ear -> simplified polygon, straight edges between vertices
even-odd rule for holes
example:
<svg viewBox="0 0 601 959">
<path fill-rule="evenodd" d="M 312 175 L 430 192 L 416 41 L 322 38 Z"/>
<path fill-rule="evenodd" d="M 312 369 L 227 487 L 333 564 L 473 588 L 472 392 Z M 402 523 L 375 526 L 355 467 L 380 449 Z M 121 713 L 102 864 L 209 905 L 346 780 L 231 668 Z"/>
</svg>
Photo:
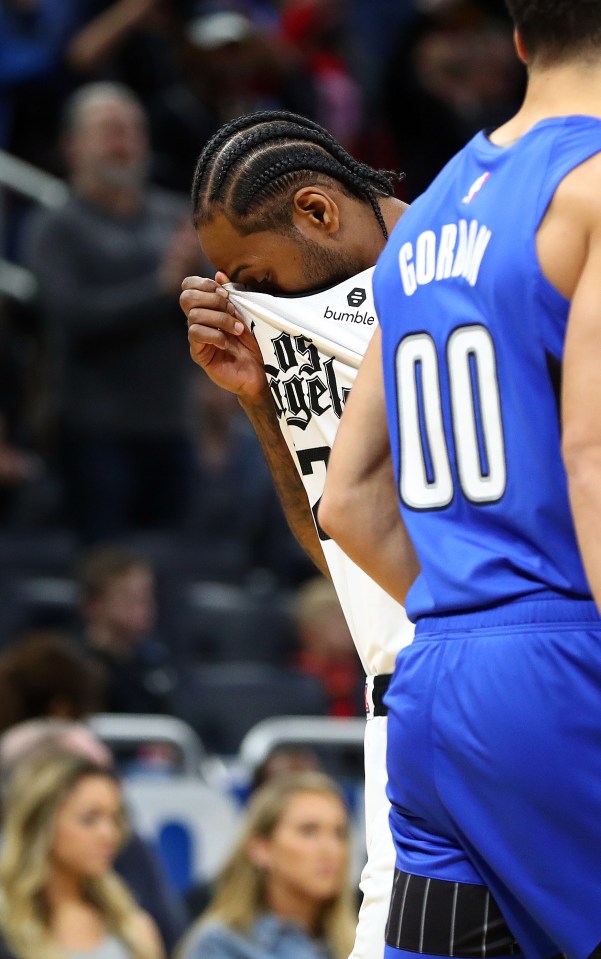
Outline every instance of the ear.
<svg viewBox="0 0 601 959">
<path fill-rule="evenodd" d="M 328 191 L 318 186 L 309 186 L 298 189 L 293 198 L 293 224 L 304 232 L 317 229 L 322 233 L 332 234 L 337 233 L 340 227 L 340 212 L 338 204 Z"/>
<path fill-rule="evenodd" d="M 514 44 L 519 58 L 523 64 L 528 65 L 528 56 L 526 52 L 522 38 L 517 28 L 515 28 L 514 33 Z"/>
<path fill-rule="evenodd" d="M 270 852 L 270 844 L 268 840 L 260 837 L 253 837 L 249 842 L 247 849 L 249 859 L 256 867 L 262 870 L 266 870 L 269 868 L 271 859 Z"/>
</svg>

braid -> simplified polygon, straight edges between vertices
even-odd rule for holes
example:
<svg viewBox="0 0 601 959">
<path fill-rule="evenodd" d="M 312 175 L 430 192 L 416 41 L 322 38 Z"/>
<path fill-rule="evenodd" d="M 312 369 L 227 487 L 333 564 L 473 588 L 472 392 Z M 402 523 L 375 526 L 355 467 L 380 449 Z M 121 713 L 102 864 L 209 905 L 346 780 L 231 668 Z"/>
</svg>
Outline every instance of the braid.
<svg viewBox="0 0 601 959">
<path fill-rule="evenodd" d="M 306 118 L 287 111 L 260 111 L 233 119 L 221 127 L 206 144 L 199 157 L 193 179 L 192 192 L 193 209 L 196 210 L 199 204 L 202 186 L 210 174 L 215 157 L 220 147 L 233 139 L 245 130 L 280 121 L 292 120 L 297 128 L 314 129 L 321 130 L 318 124 Z M 244 139 L 240 138 L 242 142 L 248 142 Z"/>
<path fill-rule="evenodd" d="M 280 224 L 290 212 L 281 202 L 285 193 L 314 179 L 317 173 L 339 182 L 344 191 L 370 204 L 385 238 L 388 234 L 377 198 L 392 195 L 394 179 L 403 175 L 376 170 L 352 157 L 330 133 L 314 121 L 287 111 L 266 111 L 242 116 L 225 125 L 208 141 L 199 158 L 193 180 L 192 197 L 195 222 L 210 220 L 218 208 L 242 220 L 250 233 L 255 228 L 249 220 L 251 214 L 261 211 L 263 229 Z"/>
</svg>

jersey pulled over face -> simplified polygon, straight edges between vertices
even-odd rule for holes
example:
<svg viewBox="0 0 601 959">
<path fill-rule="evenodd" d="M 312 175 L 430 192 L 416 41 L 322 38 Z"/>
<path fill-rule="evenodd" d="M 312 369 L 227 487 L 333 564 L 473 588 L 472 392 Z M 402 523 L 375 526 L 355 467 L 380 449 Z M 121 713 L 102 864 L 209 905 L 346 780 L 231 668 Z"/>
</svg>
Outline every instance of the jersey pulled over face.
<svg viewBox="0 0 601 959">
<path fill-rule="evenodd" d="M 548 593 L 581 598 L 590 596 L 575 536 L 561 451 L 560 379 L 569 303 L 547 280 L 537 259 L 536 234 L 557 188 L 569 172 L 601 149 L 601 121 L 577 116 L 544 120 L 509 147 L 498 147 L 480 133 L 447 166 L 397 225 L 375 271 L 374 288 L 382 329 L 384 373 L 389 428 L 401 510 L 423 570 L 410 591 L 406 605 L 412 618 L 482 608 L 524 597 Z"/>
<path fill-rule="evenodd" d="M 295 461 L 315 517 L 324 486 L 327 463 L 343 409 L 368 343 L 377 325 L 372 288 L 373 268 L 319 293 L 290 297 L 277 297 L 230 286 L 230 296 L 244 317 L 260 347 L 281 430 Z M 369 675 L 392 672 L 398 650 L 412 639 L 412 628 L 403 609 L 372 581 L 318 528 L 325 556 L 346 618 L 364 668 Z"/>
</svg>

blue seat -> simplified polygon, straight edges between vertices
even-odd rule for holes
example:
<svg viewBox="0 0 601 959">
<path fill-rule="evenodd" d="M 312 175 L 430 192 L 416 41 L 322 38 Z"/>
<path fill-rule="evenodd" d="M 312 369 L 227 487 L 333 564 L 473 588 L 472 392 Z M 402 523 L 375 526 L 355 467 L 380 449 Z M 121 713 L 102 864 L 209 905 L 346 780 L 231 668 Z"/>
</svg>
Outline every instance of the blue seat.
<svg viewBox="0 0 601 959">
<path fill-rule="evenodd" d="M 162 779 L 124 778 L 125 795 L 134 827 L 155 847 L 173 889 L 183 893 L 200 883 L 207 883 L 214 879 L 229 853 L 236 838 L 242 812 L 237 803 L 225 793 L 195 778 L 174 776 Z"/>
</svg>

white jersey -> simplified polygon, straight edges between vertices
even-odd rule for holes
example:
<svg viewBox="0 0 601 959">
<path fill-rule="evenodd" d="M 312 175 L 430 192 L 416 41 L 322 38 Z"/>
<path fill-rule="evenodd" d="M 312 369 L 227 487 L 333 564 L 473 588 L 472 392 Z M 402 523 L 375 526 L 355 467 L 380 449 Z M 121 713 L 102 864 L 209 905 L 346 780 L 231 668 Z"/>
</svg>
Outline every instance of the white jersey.
<svg viewBox="0 0 601 959">
<path fill-rule="evenodd" d="M 344 406 L 369 341 L 377 325 L 373 299 L 372 268 L 324 291 L 304 296 L 278 297 L 249 291 L 229 285 L 230 296 L 256 338 L 262 354 L 282 433 L 294 457 L 315 516 L 324 487 L 327 462 Z M 413 630 L 403 608 L 378 586 L 343 553 L 336 543 L 319 530 L 321 542 L 334 585 L 366 674 L 392 673 L 398 651 L 412 640 Z"/>
<path fill-rule="evenodd" d="M 326 465 L 345 403 L 368 344 L 377 324 L 372 291 L 372 268 L 328 290 L 307 296 L 277 297 L 229 287 L 231 297 L 258 341 L 281 429 L 302 478 L 315 517 L 324 486 Z M 389 805 L 386 794 L 386 716 L 373 714 L 373 680 L 368 678 L 365 691 L 368 710 L 365 740 L 365 806 L 367 859 L 360 885 L 364 895 L 351 959 L 381 959 L 384 953 L 384 934 L 393 879 L 395 852 L 388 824 Z M 321 530 L 320 538 L 332 579 L 367 677 L 392 672 L 398 651 L 412 640 L 413 628 L 402 608 L 355 565 Z"/>
</svg>

